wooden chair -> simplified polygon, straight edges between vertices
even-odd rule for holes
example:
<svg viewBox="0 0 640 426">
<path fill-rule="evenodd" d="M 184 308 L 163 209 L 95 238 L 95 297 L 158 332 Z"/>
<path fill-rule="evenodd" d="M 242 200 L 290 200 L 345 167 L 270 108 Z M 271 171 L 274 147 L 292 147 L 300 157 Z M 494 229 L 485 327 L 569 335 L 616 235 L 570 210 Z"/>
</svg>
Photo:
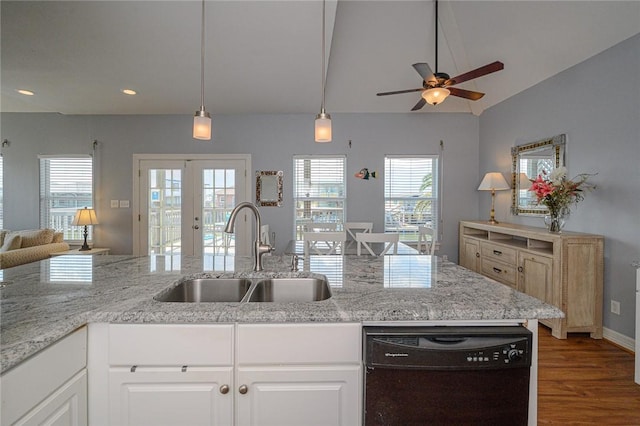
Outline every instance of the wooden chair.
<svg viewBox="0 0 640 426">
<path fill-rule="evenodd" d="M 347 246 L 351 245 L 356 239 L 356 232 L 368 233 L 372 232 L 373 224 L 372 222 L 345 222 L 343 225 L 343 230 L 347 232 L 347 236 L 352 239 L 347 242 Z"/>
<path fill-rule="evenodd" d="M 346 232 L 342 231 L 336 232 L 303 232 L 304 248 L 304 253 L 305 257 L 311 254 L 318 254 L 322 255 L 337 254 L 338 247 L 343 251 L 346 238 Z M 323 243 L 328 248 L 318 246 L 318 243 Z"/>
<path fill-rule="evenodd" d="M 364 246 L 369 253 L 373 256 L 384 256 L 393 246 L 393 253 L 397 254 L 399 238 L 399 233 L 376 233 L 368 232 L 366 233 L 356 233 L 357 249 L 357 255 L 361 256 L 361 246 Z M 384 243 L 385 245 L 384 249 L 378 254 L 376 254 L 370 245 L 372 243 Z"/>
<path fill-rule="evenodd" d="M 433 255 L 435 254 L 436 247 L 436 243 L 433 229 L 425 226 L 418 226 L 419 235 L 417 247 L 418 252 Z M 422 247 L 424 244 L 424 252 Z"/>
</svg>

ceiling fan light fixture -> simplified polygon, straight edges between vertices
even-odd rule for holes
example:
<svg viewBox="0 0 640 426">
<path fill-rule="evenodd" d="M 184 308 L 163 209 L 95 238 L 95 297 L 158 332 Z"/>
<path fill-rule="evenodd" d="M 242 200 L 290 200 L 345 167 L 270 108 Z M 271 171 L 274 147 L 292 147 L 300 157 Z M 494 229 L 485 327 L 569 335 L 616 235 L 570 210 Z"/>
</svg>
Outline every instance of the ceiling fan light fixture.
<svg viewBox="0 0 640 426">
<path fill-rule="evenodd" d="M 438 87 L 434 88 L 430 88 L 422 92 L 422 98 L 429 104 L 434 106 L 440 103 L 446 99 L 450 95 L 450 90 L 443 88 Z"/>
<path fill-rule="evenodd" d="M 324 143 L 331 142 L 332 138 L 332 129 L 331 116 L 322 109 L 321 113 L 316 116 L 315 123 L 315 142 Z"/>
</svg>

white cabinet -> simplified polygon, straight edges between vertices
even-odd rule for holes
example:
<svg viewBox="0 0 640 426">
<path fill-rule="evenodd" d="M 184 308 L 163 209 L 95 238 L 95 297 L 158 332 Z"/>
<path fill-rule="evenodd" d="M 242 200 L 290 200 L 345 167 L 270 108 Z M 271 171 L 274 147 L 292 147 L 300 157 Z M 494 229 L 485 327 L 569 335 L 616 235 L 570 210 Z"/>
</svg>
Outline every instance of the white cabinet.
<svg viewBox="0 0 640 426">
<path fill-rule="evenodd" d="M 362 401 L 361 332 L 360 324 L 301 324 L 293 325 L 283 324 L 271 325 L 239 324 L 237 336 L 238 348 L 236 382 L 238 390 L 236 409 L 238 426 L 265 426 L 269 425 L 286 426 L 348 426 L 361 424 Z"/>
<path fill-rule="evenodd" d="M 1 425 L 34 425 L 79 426 L 87 424 L 87 372 L 86 367 L 87 345 L 87 328 L 83 327 L 2 375 L 0 382 L 2 394 Z"/>
<path fill-rule="evenodd" d="M 95 425 L 276 425 L 280 426 L 293 425 L 360 425 L 362 408 L 361 324 L 301 324 L 125 325 L 91 324 L 90 333 L 90 424 Z"/>
<path fill-rule="evenodd" d="M 133 372 L 128 368 L 113 367 L 109 372 L 109 400 L 111 400 L 109 417 L 112 424 L 124 426 L 149 425 L 188 425 L 192 426 L 219 425 L 230 425 L 232 421 L 232 399 L 228 394 L 232 380 L 232 368 L 196 367 L 187 367 L 185 372 L 179 367 L 139 367 Z"/>
</svg>

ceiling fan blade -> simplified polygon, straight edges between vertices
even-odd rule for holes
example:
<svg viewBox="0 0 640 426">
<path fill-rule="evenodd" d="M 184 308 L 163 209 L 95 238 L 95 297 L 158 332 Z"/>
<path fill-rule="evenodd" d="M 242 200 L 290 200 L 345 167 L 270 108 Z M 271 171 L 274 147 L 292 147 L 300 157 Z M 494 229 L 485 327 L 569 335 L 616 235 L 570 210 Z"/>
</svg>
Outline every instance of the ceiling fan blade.
<svg viewBox="0 0 640 426">
<path fill-rule="evenodd" d="M 417 72 L 418 72 L 425 82 L 430 83 L 437 84 L 437 80 L 433 72 L 430 67 L 427 63 L 416 63 L 412 65 Z"/>
<path fill-rule="evenodd" d="M 398 91 L 386 92 L 377 93 L 376 95 L 378 96 L 382 96 L 398 94 L 415 92 L 424 90 L 424 88 L 418 88 L 414 89 L 410 89 Z"/>
<path fill-rule="evenodd" d="M 495 72 L 499 71 L 505 68 L 502 62 L 497 61 L 492 63 L 468 72 L 449 79 L 445 82 L 445 86 L 451 86 Z"/>
<path fill-rule="evenodd" d="M 472 91 L 467 90 L 453 87 L 449 87 L 448 90 L 450 91 L 450 95 L 451 95 L 471 100 L 476 101 L 474 100 L 478 100 L 484 96 L 485 94 L 483 93 Z"/>
<path fill-rule="evenodd" d="M 420 99 L 417 103 L 411 110 L 412 111 L 416 111 L 421 109 L 426 103 L 426 102 L 424 98 L 420 98 Z"/>
</svg>

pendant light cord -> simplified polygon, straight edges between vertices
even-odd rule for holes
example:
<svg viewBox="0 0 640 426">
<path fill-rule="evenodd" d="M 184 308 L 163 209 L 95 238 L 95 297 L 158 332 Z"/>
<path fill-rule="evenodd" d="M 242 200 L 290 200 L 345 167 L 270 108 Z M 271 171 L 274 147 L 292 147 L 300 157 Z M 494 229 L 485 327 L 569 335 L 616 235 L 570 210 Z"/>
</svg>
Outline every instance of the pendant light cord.
<svg viewBox="0 0 640 426">
<path fill-rule="evenodd" d="M 321 113 L 325 113 L 325 4 L 326 0 L 323 0 L 322 7 L 323 5 L 322 12 L 322 44 L 321 42 L 322 48 L 322 70 L 321 74 L 322 94 Z"/>
<path fill-rule="evenodd" d="M 204 103 L 204 72 L 205 68 L 204 67 L 205 45 L 205 0 L 202 0 L 202 6 L 201 29 L 201 110 L 205 110 Z"/>
</svg>

